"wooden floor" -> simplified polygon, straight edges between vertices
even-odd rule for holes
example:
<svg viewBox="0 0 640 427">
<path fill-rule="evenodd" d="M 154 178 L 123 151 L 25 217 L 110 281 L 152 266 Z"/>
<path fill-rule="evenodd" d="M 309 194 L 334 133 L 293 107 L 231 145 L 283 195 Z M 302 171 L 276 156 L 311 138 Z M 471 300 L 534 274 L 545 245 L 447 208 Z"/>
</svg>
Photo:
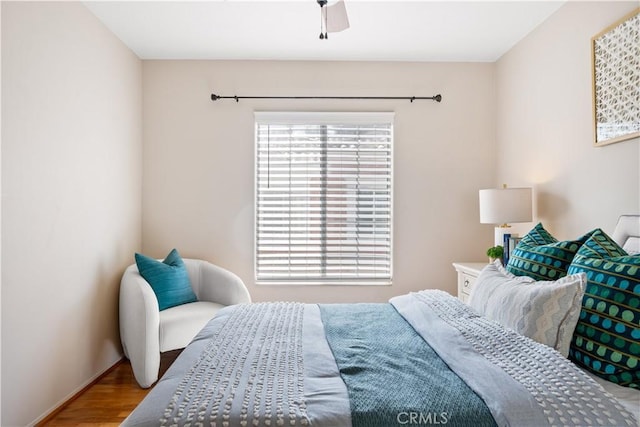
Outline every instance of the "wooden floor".
<svg viewBox="0 0 640 427">
<path fill-rule="evenodd" d="M 118 426 L 148 393 L 151 389 L 143 389 L 138 386 L 133 375 L 129 361 L 125 359 L 116 365 L 94 384 L 58 411 L 38 424 L 36 426 Z M 178 351 L 163 353 L 161 359 L 160 376 L 164 373 L 180 352 Z"/>
</svg>

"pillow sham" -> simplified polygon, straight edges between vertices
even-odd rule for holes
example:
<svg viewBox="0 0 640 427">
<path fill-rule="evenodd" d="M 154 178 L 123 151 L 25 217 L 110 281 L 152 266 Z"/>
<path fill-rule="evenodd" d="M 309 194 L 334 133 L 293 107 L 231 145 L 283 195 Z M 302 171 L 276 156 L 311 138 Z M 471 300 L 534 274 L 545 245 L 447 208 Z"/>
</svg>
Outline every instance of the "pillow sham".
<svg viewBox="0 0 640 427">
<path fill-rule="evenodd" d="M 587 285 L 581 311 L 569 352 L 570 359 L 594 374 L 614 383 L 633 388 L 640 388 L 640 255 L 629 255 L 610 237 L 604 231 L 597 229 L 576 254 L 568 270 L 569 274 L 586 273 Z"/>
<path fill-rule="evenodd" d="M 507 271 L 517 276 L 529 276 L 537 280 L 556 280 L 566 275 L 568 267 L 579 248 L 590 236 L 592 231 L 575 240 L 559 241 L 548 232 L 539 222 L 533 229 L 522 238 L 510 256 L 507 266 Z"/>
<path fill-rule="evenodd" d="M 480 273 L 472 289 L 469 301 L 469 305 L 480 314 L 536 341 L 558 350 L 564 357 L 568 356 L 569 348 L 580 310 L 586 282 L 586 277 L 584 273 L 567 276 L 556 281 L 537 281 L 527 276 L 516 276 L 506 271 L 498 261 L 488 265 Z"/>
<path fill-rule="evenodd" d="M 186 268 L 180 255 L 176 249 L 173 249 L 162 262 L 135 252 L 135 258 L 138 269 L 141 275 L 150 285 L 157 297 L 160 311 L 176 306 L 197 301 L 197 298 L 192 289 L 191 284 Z"/>
</svg>

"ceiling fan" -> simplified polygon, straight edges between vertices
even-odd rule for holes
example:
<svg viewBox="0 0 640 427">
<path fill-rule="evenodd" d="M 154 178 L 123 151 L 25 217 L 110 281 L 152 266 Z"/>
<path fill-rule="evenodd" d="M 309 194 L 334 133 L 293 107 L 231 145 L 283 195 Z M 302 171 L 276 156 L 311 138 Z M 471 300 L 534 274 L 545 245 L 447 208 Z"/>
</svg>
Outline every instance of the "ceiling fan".
<svg viewBox="0 0 640 427">
<path fill-rule="evenodd" d="M 346 8 L 343 0 L 339 0 L 331 5 L 327 5 L 329 0 L 316 0 L 321 9 L 321 30 L 319 38 L 324 40 L 328 39 L 328 32 L 339 32 L 349 28 L 349 23 Z"/>
</svg>

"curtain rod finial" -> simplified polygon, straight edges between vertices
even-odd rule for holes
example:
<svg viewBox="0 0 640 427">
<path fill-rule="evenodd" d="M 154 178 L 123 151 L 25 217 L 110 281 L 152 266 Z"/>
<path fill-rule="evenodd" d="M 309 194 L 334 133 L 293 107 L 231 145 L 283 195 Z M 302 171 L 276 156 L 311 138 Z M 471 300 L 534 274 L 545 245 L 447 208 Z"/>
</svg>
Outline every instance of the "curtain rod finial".
<svg viewBox="0 0 640 427">
<path fill-rule="evenodd" d="M 441 94 L 437 94 L 436 96 L 435 94 L 434 100 L 438 102 L 441 102 L 442 98 Z"/>
<path fill-rule="evenodd" d="M 215 101 L 221 98 L 221 97 L 215 94 L 211 94 L 211 100 L 214 101 Z"/>
</svg>

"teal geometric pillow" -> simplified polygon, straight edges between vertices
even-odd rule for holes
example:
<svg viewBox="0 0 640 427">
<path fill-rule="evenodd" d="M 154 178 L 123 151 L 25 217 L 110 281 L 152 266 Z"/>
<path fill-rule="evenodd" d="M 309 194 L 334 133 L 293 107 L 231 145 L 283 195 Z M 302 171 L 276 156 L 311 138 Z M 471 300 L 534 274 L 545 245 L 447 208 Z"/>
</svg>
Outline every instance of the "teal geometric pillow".
<svg viewBox="0 0 640 427">
<path fill-rule="evenodd" d="M 568 270 L 568 274 L 585 272 L 587 276 L 587 286 L 583 300 L 582 308 L 569 353 L 569 358 L 579 365 L 605 379 L 623 386 L 640 389 L 640 255 L 630 256 L 601 230 L 597 229 L 579 250 Z"/>
<path fill-rule="evenodd" d="M 184 263 L 177 250 L 173 249 L 168 255 L 162 263 L 154 259 L 135 252 L 135 258 L 138 269 L 141 275 L 149 284 L 156 295 L 158 302 L 160 311 L 172 307 L 183 304 L 197 301 L 197 298 L 192 289 L 190 281 Z"/>
<path fill-rule="evenodd" d="M 529 233 L 522 238 L 510 256 L 506 269 L 511 273 L 517 276 L 528 276 L 537 280 L 554 281 L 567 275 L 567 270 L 574 256 L 583 243 L 588 239 L 592 232 L 588 233 L 576 240 L 559 241 L 546 231 L 540 222 Z"/>
</svg>

